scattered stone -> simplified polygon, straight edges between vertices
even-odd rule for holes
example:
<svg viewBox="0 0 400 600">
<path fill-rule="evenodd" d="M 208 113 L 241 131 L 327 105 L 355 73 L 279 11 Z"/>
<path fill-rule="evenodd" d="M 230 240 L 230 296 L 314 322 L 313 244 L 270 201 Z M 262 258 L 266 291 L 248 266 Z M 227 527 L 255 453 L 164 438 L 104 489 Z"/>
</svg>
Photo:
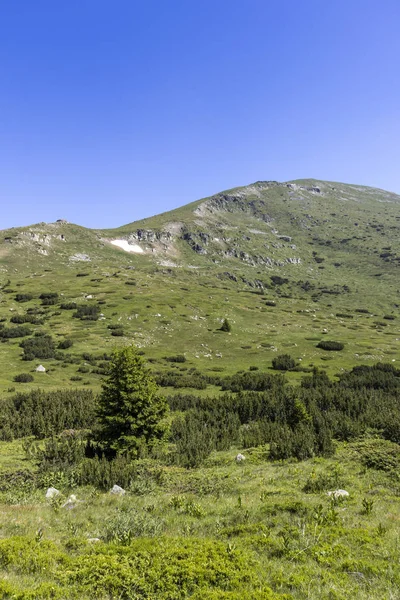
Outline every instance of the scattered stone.
<svg viewBox="0 0 400 600">
<path fill-rule="evenodd" d="M 96 537 L 94 538 L 88 538 L 87 542 L 91 544 L 94 543 L 99 543 L 101 541 L 100 538 L 96 538 Z"/>
<path fill-rule="evenodd" d="M 125 495 L 126 491 L 121 487 L 118 485 L 114 485 L 112 489 L 110 491 L 111 494 L 118 495 L 120 496 Z"/>
<path fill-rule="evenodd" d="M 53 487 L 49 487 L 51 488 L 48 488 L 45 495 L 46 499 L 51 499 L 58 496 L 60 493 L 60 491 Z"/>
<path fill-rule="evenodd" d="M 73 262 L 81 262 L 79 261 L 86 262 L 90 262 L 91 260 L 89 256 L 85 254 L 81 253 L 77 253 L 74 255 L 69 257 L 69 260 Z"/>
<path fill-rule="evenodd" d="M 72 494 L 68 497 L 68 498 L 66 502 L 62 505 L 62 508 L 70 509 L 74 509 L 75 508 L 77 503 L 77 499 L 76 495 Z"/>
<path fill-rule="evenodd" d="M 346 490 L 338 489 L 339 490 L 329 491 L 327 493 L 329 497 L 333 497 L 334 499 L 345 498 L 349 497 L 349 493 Z"/>
</svg>

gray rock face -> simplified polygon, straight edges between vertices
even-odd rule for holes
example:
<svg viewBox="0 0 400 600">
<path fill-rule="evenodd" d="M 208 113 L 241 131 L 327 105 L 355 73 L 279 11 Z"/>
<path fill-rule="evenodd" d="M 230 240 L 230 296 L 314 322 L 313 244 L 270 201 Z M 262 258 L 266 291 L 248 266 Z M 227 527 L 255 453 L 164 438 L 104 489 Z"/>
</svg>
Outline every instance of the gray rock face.
<svg viewBox="0 0 400 600">
<path fill-rule="evenodd" d="M 207 254 L 206 250 L 200 243 L 200 242 L 205 245 L 209 244 L 210 236 L 203 232 L 195 232 L 197 233 L 187 231 L 182 235 L 182 239 L 188 243 L 192 250 L 201 255 Z"/>
<path fill-rule="evenodd" d="M 141 242 L 161 242 L 166 243 L 170 242 L 172 238 L 172 234 L 168 231 L 161 231 L 151 230 L 139 229 L 129 237 L 128 240 L 130 239 Z"/>
</svg>

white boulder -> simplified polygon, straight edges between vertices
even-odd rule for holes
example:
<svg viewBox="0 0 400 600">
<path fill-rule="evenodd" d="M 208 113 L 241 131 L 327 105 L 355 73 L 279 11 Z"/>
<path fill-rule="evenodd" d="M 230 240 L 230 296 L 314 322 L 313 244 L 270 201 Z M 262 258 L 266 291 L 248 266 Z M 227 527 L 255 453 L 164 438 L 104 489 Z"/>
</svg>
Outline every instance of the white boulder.
<svg viewBox="0 0 400 600">
<path fill-rule="evenodd" d="M 45 495 L 46 499 L 51 499 L 58 496 L 60 493 L 60 491 L 53 487 L 49 487 L 51 488 L 48 488 Z"/>
<path fill-rule="evenodd" d="M 239 453 L 236 457 L 236 459 L 235 459 L 237 463 L 239 463 L 245 460 L 245 456 L 243 454 Z"/>
<path fill-rule="evenodd" d="M 327 492 L 328 496 L 335 498 L 333 499 L 345 498 L 349 497 L 349 493 L 346 490 L 340 489 L 336 490 Z"/>
<path fill-rule="evenodd" d="M 118 485 L 114 485 L 112 489 L 110 491 L 111 494 L 118 495 L 120 496 L 125 495 L 126 491 L 121 487 Z"/>
<path fill-rule="evenodd" d="M 43 365 L 39 365 L 36 369 L 36 372 L 44 372 L 42 373 L 46 372 L 46 370 L 44 366 Z"/>
</svg>

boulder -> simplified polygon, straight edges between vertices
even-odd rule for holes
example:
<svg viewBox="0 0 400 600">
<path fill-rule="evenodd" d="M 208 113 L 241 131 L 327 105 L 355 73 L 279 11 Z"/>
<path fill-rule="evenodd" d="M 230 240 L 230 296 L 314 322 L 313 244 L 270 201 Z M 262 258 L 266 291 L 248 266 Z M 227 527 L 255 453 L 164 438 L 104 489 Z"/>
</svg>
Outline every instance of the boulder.
<svg viewBox="0 0 400 600">
<path fill-rule="evenodd" d="M 72 494 L 68 497 L 68 498 L 66 502 L 61 506 L 64 508 L 69 509 L 73 509 L 75 508 L 77 503 L 77 499 L 76 495 Z"/>
<path fill-rule="evenodd" d="M 121 487 L 118 485 L 114 485 L 112 489 L 110 491 L 111 494 L 118 495 L 120 496 L 125 495 L 126 491 Z"/>
<path fill-rule="evenodd" d="M 245 456 L 243 454 L 239 453 L 236 457 L 235 459 L 237 463 L 243 462 L 245 460 Z"/>
<path fill-rule="evenodd" d="M 42 373 L 46 372 L 46 370 L 44 366 L 43 365 L 39 365 L 36 369 L 36 372 L 42 372 Z"/>
<path fill-rule="evenodd" d="M 51 499 L 58 496 L 60 493 L 60 491 L 53 487 L 51 487 L 47 489 L 45 496 L 47 499 Z"/>
<path fill-rule="evenodd" d="M 335 498 L 333 499 L 345 498 L 349 497 L 349 493 L 345 490 L 339 489 L 338 490 L 330 491 L 327 492 L 328 496 Z"/>
</svg>

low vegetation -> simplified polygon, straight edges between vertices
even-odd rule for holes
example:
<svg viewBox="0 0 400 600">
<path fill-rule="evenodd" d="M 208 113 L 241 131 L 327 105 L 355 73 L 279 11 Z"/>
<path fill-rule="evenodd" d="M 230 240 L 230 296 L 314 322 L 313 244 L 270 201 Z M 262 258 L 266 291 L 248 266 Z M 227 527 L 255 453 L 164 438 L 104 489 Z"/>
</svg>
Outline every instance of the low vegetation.
<svg viewBox="0 0 400 600">
<path fill-rule="evenodd" d="M 0 598 L 25 600 L 57 598 L 183 600 L 269 600 L 388 600 L 400 597 L 398 528 L 400 436 L 397 276 L 400 252 L 397 198 L 376 190 L 304 181 L 293 184 L 259 183 L 184 208 L 112 231 L 93 231 L 69 224 L 43 224 L 0 234 L 0 399 L 3 414 L 0 426 Z M 135 238 L 145 251 L 138 256 L 111 246 L 106 240 Z M 36 239 L 48 235 L 45 255 Z"/>
</svg>

